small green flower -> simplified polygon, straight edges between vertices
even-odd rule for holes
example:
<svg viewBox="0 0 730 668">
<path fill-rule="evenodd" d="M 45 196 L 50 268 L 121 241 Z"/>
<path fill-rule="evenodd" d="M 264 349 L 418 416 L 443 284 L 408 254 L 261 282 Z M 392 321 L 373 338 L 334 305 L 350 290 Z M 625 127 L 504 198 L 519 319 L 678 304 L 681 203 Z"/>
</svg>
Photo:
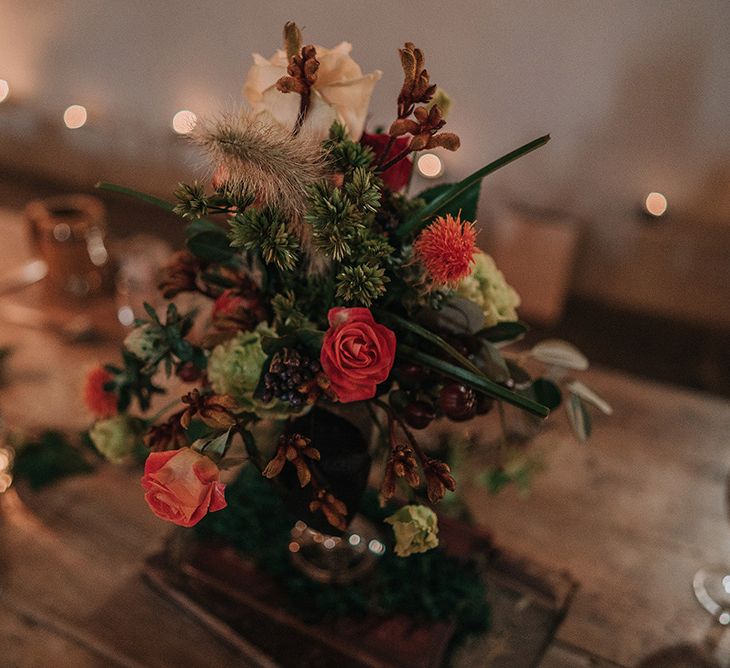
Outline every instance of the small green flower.
<svg viewBox="0 0 730 668">
<path fill-rule="evenodd" d="M 126 459 L 134 450 L 141 436 L 138 421 L 126 415 L 118 415 L 108 419 L 97 421 L 91 429 L 89 435 L 97 450 L 108 460 L 113 463 L 118 463 Z"/>
<path fill-rule="evenodd" d="M 393 526 L 396 542 L 395 553 L 401 557 L 406 557 L 412 554 L 425 552 L 439 546 L 438 535 L 437 515 L 429 508 L 421 505 L 406 505 L 384 520 Z"/>
<path fill-rule="evenodd" d="M 160 346 L 162 342 L 159 329 L 148 323 L 137 327 L 128 334 L 124 341 L 124 348 L 144 363 L 149 363 L 160 351 Z"/>
<path fill-rule="evenodd" d="M 485 318 L 485 327 L 491 327 L 502 321 L 516 321 L 518 318 L 516 310 L 520 303 L 520 297 L 514 289 L 508 285 L 503 274 L 497 267 L 493 259 L 484 252 L 479 251 L 474 254 L 473 263 L 473 268 L 470 274 L 461 280 L 455 292 L 457 296 L 470 300 L 482 308 Z"/>
<path fill-rule="evenodd" d="M 247 332 L 239 332 L 235 337 L 213 349 L 208 362 L 207 370 L 208 378 L 214 391 L 218 394 L 231 395 L 243 408 L 254 409 L 253 394 L 259 382 L 267 356 L 261 345 L 262 335 L 273 334 L 268 328 L 260 326 L 256 330 Z"/>
</svg>

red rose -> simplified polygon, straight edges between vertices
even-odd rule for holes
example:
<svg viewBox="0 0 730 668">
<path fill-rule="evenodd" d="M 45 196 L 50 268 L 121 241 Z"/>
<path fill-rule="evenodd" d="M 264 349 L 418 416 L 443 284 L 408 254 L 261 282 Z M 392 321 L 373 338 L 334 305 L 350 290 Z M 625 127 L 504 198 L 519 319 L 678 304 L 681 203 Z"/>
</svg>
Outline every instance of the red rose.
<svg viewBox="0 0 730 668">
<path fill-rule="evenodd" d="M 226 507 L 224 493 L 225 485 L 219 481 L 221 472 L 212 460 L 188 447 L 176 450 L 150 453 L 145 464 L 145 473 L 141 480 L 143 486 L 146 491 L 145 499 L 154 514 L 162 519 L 184 527 L 190 527 L 196 524 L 209 512 L 220 510 Z"/>
<path fill-rule="evenodd" d="M 337 395 L 340 402 L 345 403 L 370 399 L 375 395 L 376 385 L 386 380 L 393 365 L 396 347 L 396 338 L 393 331 L 381 324 L 375 322 L 369 308 L 343 308 L 339 307 L 330 309 L 328 316 L 330 327 L 325 335 L 320 356 L 320 360 L 323 370 L 330 380 L 332 388 Z"/>
<path fill-rule="evenodd" d="M 399 191 L 408 185 L 413 167 L 413 161 L 406 156 L 380 175 L 386 186 L 393 191 Z M 390 136 L 386 134 L 371 134 L 365 133 L 361 140 L 363 144 L 372 148 L 379 161 L 390 140 Z M 411 139 L 409 136 L 403 136 L 396 139 L 383 162 L 393 158 L 406 149 Z"/>
<path fill-rule="evenodd" d="M 89 411 L 97 418 L 102 419 L 109 418 L 117 414 L 117 395 L 104 389 L 105 385 L 114 379 L 112 375 L 102 367 L 95 367 L 88 372 L 85 380 L 83 392 L 84 402 Z"/>
<path fill-rule="evenodd" d="M 268 319 L 268 315 L 257 292 L 247 284 L 247 295 L 236 290 L 230 289 L 225 290 L 215 301 L 212 313 L 212 320 L 215 327 L 220 331 L 241 330 L 253 330 L 259 323 Z"/>
</svg>

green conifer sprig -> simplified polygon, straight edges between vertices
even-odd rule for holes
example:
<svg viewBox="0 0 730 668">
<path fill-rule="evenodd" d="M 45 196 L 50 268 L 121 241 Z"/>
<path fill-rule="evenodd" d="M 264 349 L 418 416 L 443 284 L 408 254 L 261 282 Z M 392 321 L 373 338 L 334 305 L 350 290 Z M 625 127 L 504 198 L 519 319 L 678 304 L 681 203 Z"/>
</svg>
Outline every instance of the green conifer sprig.
<svg viewBox="0 0 730 668">
<path fill-rule="evenodd" d="M 207 215 L 208 211 L 208 198 L 205 193 L 204 185 L 195 180 L 192 184 L 180 183 L 174 192 L 174 196 L 179 203 L 173 209 L 174 213 L 187 220 L 193 220 Z"/>
<path fill-rule="evenodd" d="M 311 188 L 309 204 L 305 219 L 312 227 L 314 245 L 335 261 L 341 261 L 352 253 L 352 245 L 360 231 L 364 229 L 363 216 L 363 211 L 354 204 L 346 193 L 325 183 L 321 183 Z"/>
<path fill-rule="evenodd" d="M 373 213 L 379 209 L 380 205 L 381 192 L 379 180 L 372 172 L 362 167 L 356 167 L 353 171 L 351 177 L 345 182 L 344 189 L 351 202 L 360 209 Z"/>
<path fill-rule="evenodd" d="M 347 303 L 353 303 L 368 307 L 386 291 L 386 284 L 389 280 L 383 268 L 364 264 L 343 267 L 337 276 L 336 296 Z"/>
<path fill-rule="evenodd" d="M 204 185 L 195 180 L 192 184 L 180 183 L 174 193 L 178 203 L 173 209 L 174 213 L 187 220 L 195 220 L 203 217 L 211 213 L 226 213 L 234 211 L 243 211 L 255 201 L 255 197 L 245 185 L 239 184 L 224 183 L 210 195 L 206 194 Z"/>
<path fill-rule="evenodd" d="M 372 166 L 375 156 L 371 148 L 352 140 L 348 135 L 346 127 L 338 121 L 331 126 L 329 139 L 324 142 L 324 147 L 329 164 L 337 171 L 348 174 L 358 167 L 367 169 Z"/>
<path fill-rule="evenodd" d="M 241 213 L 256 201 L 256 195 L 250 190 L 246 184 L 225 181 L 216 191 L 217 199 L 219 199 L 221 205 L 225 205 L 227 209 L 234 208 Z"/>
<path fill-rule="evenodd" d="M 307 319 L 297 308 L 298 301 L 294 292 L 290 290 L 286 290 L 273 296 L 271 300 L 271 305 L 274 315 L 274 326 L 278 329 L 296 330 L 302 328 L 306 323 Z"/>
<path fill-rule="evenodd" d="M 274 265 L 281 270 L 293 270 L 299 258 L 299 243 L 297 238 L 288 228 L 286 222 L 279 212 L 269 206 L 262 209 L 249 209 L 233 217 L 230 222 L 229 238 L 232 246 L 254 252 L 258 251 L 265 263 Z"/>
</svg>

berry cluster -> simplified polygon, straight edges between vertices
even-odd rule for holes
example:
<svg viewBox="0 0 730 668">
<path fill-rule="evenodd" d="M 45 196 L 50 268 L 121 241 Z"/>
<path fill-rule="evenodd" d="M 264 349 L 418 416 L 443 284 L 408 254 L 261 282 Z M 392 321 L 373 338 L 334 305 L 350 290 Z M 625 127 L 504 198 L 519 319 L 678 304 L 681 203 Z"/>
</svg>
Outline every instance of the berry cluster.
<svg viewBox="0 0 730 668">
<path fill-rule="evenodd" d="M 273 355 L 268 370 L 264 376 L 264 388 L 261 397 L 265 404 L 275 399 L 289 403 L 292 407 L 297 408 L 309 403 L 313 403 L 316 399 L 328 386 L 328 381 L 322 372 L 319 361 L 309 356 L 301 350 L 294 348 L 284 348 Z"/>
<path fill-rule="evenodd" d="M 476 416 L 488 413 L 492 407 L 493 401 L 490 397 L 476 392 L 467 386 L 457 382 L 449 382 L 442 378 L 432 377 L 424 368 L 417 365 L 403 365 L 397 369 L 397 375 L 401 389 L 391 394 L 391 403 L 398 411 L 409 426 L 414 429 L 425 429 L 436 417 L 443 416 L 453 421 L 467 421 Z"/>
</svg>

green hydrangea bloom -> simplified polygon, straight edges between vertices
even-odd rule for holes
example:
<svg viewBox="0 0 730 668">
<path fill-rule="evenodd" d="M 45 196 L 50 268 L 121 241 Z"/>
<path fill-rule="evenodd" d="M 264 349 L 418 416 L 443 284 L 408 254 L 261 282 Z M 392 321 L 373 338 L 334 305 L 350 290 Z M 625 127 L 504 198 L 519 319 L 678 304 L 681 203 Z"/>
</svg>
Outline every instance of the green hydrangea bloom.
<svg viewBox="0 0 730 668">
<path fill-rule="evenodd" d="M 124 341 L 124 347 L 137 358 L 146 363 L 150 362 L 159 352 L 159 347 L 161 342 L 161 338 L 158 330 L 150 324 L 145 324 L 132 330 L 127 336 Z"/>
<path fill-rule="evenodd" d="M 516 321 L 518 318 L 516 309 L 520 304 L 520 298 L 516 291 L 508 285 L 503 274 L 497 267 L 493 259 L 481 250 L 474 254 L 474 266 L 471 274 L 461 280 L 456 289 L 455 294 L 473 302 L 482 308 L 485 318 L 485 327 L 491 327 L 502 321 Z"/>
<path fill-rule="evenodd" d="M 113 463 L 118 463 L 126 459 L 134 450 L 140 435 L 140 430 L 133 419 L 125 415 L 118 415 L 111 418 L 97 421 L 90 430 L 89 435 L 96 449 L 108 460 Z"/>
<path fill-rule="evenodd" d="M 402 558 L 412 554 L 425 552 L 438 546 L 438 533 L 437 516 L 430 508 L 420 505 L 405 505 L 384 521 L 393 526 L 396 542 L 395 553 Z"/>
<path fill-rule="evenodd" d="M 215 347 L 208 360 L 207 375 L 213 389 L 217 394 L 227 394 L 231 396 L 245 409 L 253 409 L 255 405 L 253 394 L 259 382 L 267 356 L 262 347 L 262 335 L 273 334 L 268 328 L 260 326 L 255 331 L 239 332 L 235 337 Z"/>
</svg>

